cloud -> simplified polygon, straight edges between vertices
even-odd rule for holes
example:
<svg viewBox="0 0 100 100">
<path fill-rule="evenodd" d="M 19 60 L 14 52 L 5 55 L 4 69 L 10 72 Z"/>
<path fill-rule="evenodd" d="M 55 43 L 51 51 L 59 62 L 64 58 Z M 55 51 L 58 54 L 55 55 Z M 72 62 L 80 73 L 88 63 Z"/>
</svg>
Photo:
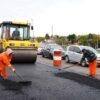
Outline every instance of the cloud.
<svg viewBox="0 0 100 100">
<path fill-rule="evenodd" d="M 45 36 L 46 33 L 52 34 L 52 32 L 51 27 L 53 23 L 54 34 L 63 35 L 67 35 L 71 33 L 79 34 L 86 33 L 86 34 L 91 32 L 96 33 L 100 33 L 100 28 L 99 30 L 100 24 L 99 26 L 100 20 L 100 16 L 99 12 L 100 6 L 100 1 L 98 0 L 8 0 L 10 1 L 3 0 L 0 4 L 0 20 L 20 20 L 20 21 L 33 19 L 34 21 L 35 32 L 36 36 L 41 35 L 41 36 Z"/>
</svg>

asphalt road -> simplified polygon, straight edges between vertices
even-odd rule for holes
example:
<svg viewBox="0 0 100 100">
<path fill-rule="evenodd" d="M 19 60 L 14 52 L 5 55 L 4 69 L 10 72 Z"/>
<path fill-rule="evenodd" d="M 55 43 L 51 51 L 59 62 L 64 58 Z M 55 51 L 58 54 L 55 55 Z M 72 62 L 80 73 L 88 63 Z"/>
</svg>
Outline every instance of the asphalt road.
<svg viewBox="0 0 100 100">
<path fill-rule="evenodd" d="M 0 78 L 0 100 L 100 100 L 100 81 L 98 80 L 83 76 L 73 73 L 69 72 L 59 71 L 56 69 L 41 63 L 42 61 L 41 62 L 37 62 L 35 65 L 31 64 L 13 64 L 15 68 L 17 73 L 26 81 L 32 81 L 32 84 L 27 86 L 19 84 L 18 82 L 21 81 L 20 79 L 7 68 L 9 75 L 8 80 L 2 80 L 2 78 Z"/>
</svg>

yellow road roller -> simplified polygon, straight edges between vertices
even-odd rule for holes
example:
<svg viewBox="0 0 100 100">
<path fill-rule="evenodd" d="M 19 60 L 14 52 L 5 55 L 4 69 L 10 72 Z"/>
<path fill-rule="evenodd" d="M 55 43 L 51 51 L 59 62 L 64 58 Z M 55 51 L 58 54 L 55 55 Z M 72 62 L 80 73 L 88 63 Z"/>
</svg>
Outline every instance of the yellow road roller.
<svg viewBox="0 0 100 100">
<path fill-rule="evenodd" d="M 14 51 L 13 55 L 12 62 L 30 62 L 35 63 L 37 58 L 37 52 L 38 46 L 39 46 L 37 41 L 35 39 L 31 39 L 30 37 L 30 33 L 33 31 L 33 27 L 30 23 L 20 22 L 6 21 L 2 21 L 4 22 L 0 23 L 0 52 L 4 52 L 2 51 L 9 47 Z"/>
</svg>

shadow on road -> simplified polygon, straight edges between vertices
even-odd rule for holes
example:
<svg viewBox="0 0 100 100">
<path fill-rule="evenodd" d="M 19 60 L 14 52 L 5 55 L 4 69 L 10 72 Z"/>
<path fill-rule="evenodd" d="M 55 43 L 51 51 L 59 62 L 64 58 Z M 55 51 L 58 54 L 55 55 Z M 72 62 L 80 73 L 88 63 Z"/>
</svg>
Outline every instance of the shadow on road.
<svg viewBox="0 0 100 100">
<path fill-rule="evenodd" d="M 97 89 L 100 89 L 100 80 L 98 80 L 95 78 L 91 78 L 87 76 L 80 75 L 75 73 L 67 72 L 59 72 L 61 73 L 56 73 L 55 76 L 58 77 L 59 77 L 72 80 L 79 83 L 79 84 L 83 84 L 88 86 L 93 87 Z"/>
</svg>

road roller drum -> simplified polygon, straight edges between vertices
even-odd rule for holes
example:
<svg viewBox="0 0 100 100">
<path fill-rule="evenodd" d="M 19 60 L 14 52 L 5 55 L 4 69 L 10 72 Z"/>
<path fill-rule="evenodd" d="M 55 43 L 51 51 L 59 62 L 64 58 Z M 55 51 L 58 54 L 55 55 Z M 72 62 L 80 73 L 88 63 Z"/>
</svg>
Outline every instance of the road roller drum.
<svg viewBox="0 0 100 100">
<path fill-rule="evenodd" d="M 28 49 L 29 50 L 25 49 L 24 50 L 22 49 L 18 49 L 14 50 L 14 51 L 12 59 L 12 62 L 24 63 L 22 62 L 27 63 L 35 63 L 37 58 L 37 55 L 36 50 Z"/>
</svg>

